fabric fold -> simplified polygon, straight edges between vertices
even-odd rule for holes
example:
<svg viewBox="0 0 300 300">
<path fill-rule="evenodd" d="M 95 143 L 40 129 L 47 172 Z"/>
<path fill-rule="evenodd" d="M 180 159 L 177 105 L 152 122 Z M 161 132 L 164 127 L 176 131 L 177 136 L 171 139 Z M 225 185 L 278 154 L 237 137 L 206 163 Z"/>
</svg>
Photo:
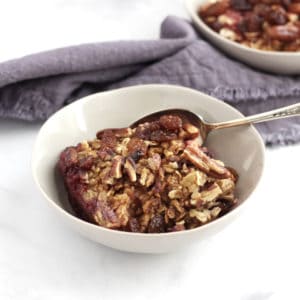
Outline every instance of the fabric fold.
<svg viewBox="0 0 300 300">
<path fill-rule="evenodd" d="M 247 115 L 269 110 L 277 107 L 299 102 L 300 94 L 300 76 L 284 76 L 268 74 L 251 68 L 242 63 L 232 59 L 211 45 L 199 35 L 190 23 L 179 18 L 170 16 L 165 19 L 161 26 L 161 40 L 105 42 L 68 47 L 35 54 L 9 61 L 0 64 L 0 117 L 15 118 L 31 121 L 36 120 L 44 120 L 63 106 L 81 97 L 97 92 L 139 84 L 162 83 L 180 85 L 193 88 L 218 98 L 234 106 Z M 267 145 L 294 143 L 300 141 L 300 118 L 296 117 L 257 125 Z"/>
</svg>

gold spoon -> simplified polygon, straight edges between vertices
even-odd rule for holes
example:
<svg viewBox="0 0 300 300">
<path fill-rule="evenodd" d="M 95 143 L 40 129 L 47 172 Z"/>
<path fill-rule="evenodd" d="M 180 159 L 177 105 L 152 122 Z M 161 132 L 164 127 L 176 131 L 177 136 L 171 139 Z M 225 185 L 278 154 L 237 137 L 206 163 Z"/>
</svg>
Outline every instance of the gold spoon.
<svg viewBox="0 0 300 300">
<path fill-rule="evenodd" d="M 188 110 L 182 109 L 169 109 L 155 112 L 151 114 L 145 116 L 136 121 L 130 126 L 131 128 L 135 127 L 140 124 L 153 121 L 158 120 L 160 116 L 165 115 L 176 115 L 180 117 L 185 121 L 187 121 L 191 123 L 199 129 L 203 142 L 206 140 L 208 134 L 213 130 L 233 127 L 268 121 L 295 116 L 300 116 L 300 103 L 280 108 L 266 112 L 250 116 L 223 122 L 215 123 L 211 123 L 206 121 L 200 116 Z"/>
</svg>

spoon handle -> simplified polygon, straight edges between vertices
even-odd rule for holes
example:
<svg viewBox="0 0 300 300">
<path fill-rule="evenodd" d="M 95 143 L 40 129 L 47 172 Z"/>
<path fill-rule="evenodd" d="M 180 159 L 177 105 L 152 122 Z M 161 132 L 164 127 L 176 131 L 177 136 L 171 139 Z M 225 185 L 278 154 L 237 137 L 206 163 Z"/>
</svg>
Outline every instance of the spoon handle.
<svg viewBox="0 0 300 300">
<path fill-rule="evenodd" d="M 256 123 L 278 119 L 294 116 L 300 116 L 300 101 L 299 103 L 292 105 L 273 110 L 271 111 L 258 114 L 242 118 L 224 122 L 218 123 L 210 123 L 209 125 L 210 129 L 217 129 L 233 127 L 241 125 L 251 124 L 252 123 Z"/>
</svg>

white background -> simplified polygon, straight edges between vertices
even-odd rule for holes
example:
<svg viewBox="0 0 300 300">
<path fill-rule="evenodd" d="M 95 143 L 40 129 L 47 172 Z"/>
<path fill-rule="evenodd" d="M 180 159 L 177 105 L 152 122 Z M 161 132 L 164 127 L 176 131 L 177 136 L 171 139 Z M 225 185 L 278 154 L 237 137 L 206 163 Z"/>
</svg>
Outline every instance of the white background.
<svg viewBox="0 0 300 300">
<path fill-rule="evenodd" d="M 266 169 L 260 189 L 242 216 L 223 232 L 214 237 L 175 253 L 163 255 L 138 255 L 118 252 L 86 240 L 67 228 L 47 205 L 33 183 L 30 170 L 30 157 L 33 144 L 40 125 L 21 122 L 0 120 L 0 300 L 55 299 L 110 299 L 186 299 L 259 300 L 300 299 L 299 285 L 300 261 L 299 257 L 300 205 L 299 187 L 300 145 L 268 150 L 266 157 Z M 122 39 L 145 39 L 158 37 L 160 23 L 166 15 L 171 14 L 187 17 L 182 0 L 90 0 L 6 1 L 0 0 L 1 6 L 0 28 L 1 34 L 0 61 L 51 48 L 87 42 Z"/>
</svg>

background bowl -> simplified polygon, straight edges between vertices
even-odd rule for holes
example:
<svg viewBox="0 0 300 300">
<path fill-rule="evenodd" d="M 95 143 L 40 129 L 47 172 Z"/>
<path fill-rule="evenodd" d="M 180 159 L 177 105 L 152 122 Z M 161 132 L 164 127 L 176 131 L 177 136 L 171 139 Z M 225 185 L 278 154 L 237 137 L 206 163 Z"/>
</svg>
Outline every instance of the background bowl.
<svg viewBox="0 0 300 300">
<path fill-rule="evenodd" d="M 211 42 L 229 55 L 258 69 L 279 74 L 300 74 L 300 52 L 290 52 L 266 51 L 258 50 L 244 46 L 229 40 L 223 37 L 208 27 L 201 19 L 197 13 L 201 5 L 202 5 L 210 1 L 208 0 L 186 0 L 186 6 L 196 28 Z"/>
<path fill-rule="evenodd" d="M 97 131 L 106 128 L 127 126 L 145 114 L 168 108 L 185 108 L 201 115 L 210 122 L 223 121 L 241 117 L 241 113 L 223 102 L 191 89 L 181 87 L 164 85 L 141 85 L 92 95 L 77 101 L 65 107 L 53 115 L 42 127 L 37 137 L 33 152 L 32 163 L 33 176 L 37 185 L 54 210 L 60 215 L 65 222 L 78 232 L 90 239 L 113 248 L 130 252 L 157 253 L 167 252 L 203 239 L 221 230 L 233 220 L 255 189 L 262 175 L 264 158 L 264 145 L 260 136 L 253 126 L 246 126 L 212 132 L 209 136 L 206 144 L 218 158 L 236 169 L 240 176 L 237 186 L 237 195 L 241 202 L 238 207 L 226 215 L 208 224 L 198 228 L 182 232 L 151 234 L 129 233 L 107 229 L 88 223 L 74 216 L 69 204 L 61 179 L 56 172 L 56 163 L 60 153 L 65 147 L 76 144 L 81 141 L 94 138 Z"/>
</svg>

